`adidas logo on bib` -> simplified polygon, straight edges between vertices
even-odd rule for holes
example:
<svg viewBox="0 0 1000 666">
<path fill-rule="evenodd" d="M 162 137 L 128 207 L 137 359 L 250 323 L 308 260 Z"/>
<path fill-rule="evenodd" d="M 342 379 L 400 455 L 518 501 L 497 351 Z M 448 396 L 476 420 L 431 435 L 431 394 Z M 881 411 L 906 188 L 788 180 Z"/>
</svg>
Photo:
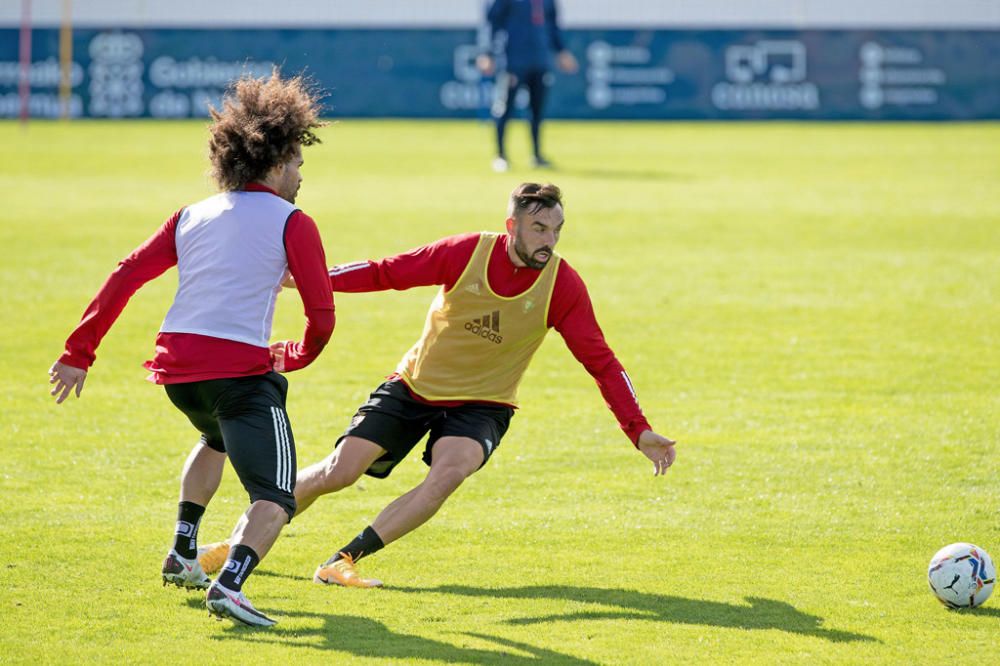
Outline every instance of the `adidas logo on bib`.
<svg viewBox="0 0 1000 666">
<path fill-rule="evenodd" d="M 471 333 L 491 342 L 498 344 L 502 343 L 502 337 L 500 334 L 500 312 L 498 310 L 491 313 L 465 323 L 465 329 Z"/>
</svg>

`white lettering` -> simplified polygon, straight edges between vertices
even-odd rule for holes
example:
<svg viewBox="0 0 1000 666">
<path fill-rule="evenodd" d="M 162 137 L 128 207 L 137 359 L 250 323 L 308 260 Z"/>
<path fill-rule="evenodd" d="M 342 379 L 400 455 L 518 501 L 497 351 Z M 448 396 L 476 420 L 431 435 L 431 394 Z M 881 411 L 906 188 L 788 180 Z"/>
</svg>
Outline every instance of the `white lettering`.
<svg viewBox="0 0 1000 666">
<path fill-rule="evenodd" d="M 761 83 L 740 84 L 721 82 L 713 86 L 711 93 L 712 101 L 718 109 L 756 110 L 809 110 L 819 108 L 819 91 L 814 83 L 805 83 L 784 85 Z"/>
<path fill-rule="evenodd" d="M 189 97 L 184 94 L 175 92 L 171 90 L 168 90 L 157 93 L 150 101 L 149 110 L 151 116 L 159 118 L 180 118 L 189 116 L 191 106 Z"/>
<path fill-rule="evenodd" d="M 60 64 L 53 56 L 43 61 L 33 62 L 30 66 L 28 72 L 28 80 L 31 87 L 36 88 L 59 88 L 61 80 L 61 71 Z M 20 63 L 11 61 L 0 61 L 0 86 L 17 86 L 20 81 Z M 70 68 L 70 84 L 75 87 L 83 81 L 84 75 L 82 66 L 76 62 L 72 62 Z"/>
<path fill-rule="evenodd" d="M 57 94 L 40 94 L 36 93 L 29 96 L 29 112 L 32 117 L 39 118 L 57 118 L 62 116 L 62 102 Z M 7 118 L 19 117 L 21 104 L 19 95 L 15 93 L 0 94 L 0 117 Z M 70 95 L 68 109 L 69 117 L 76 118 L 83 116 L 83 103 L 79 95 Z"/>
<path fill-rule="evenodd" d="M 866 42 L 861 47 L 859 55 L 863 65 L 870 67 L 878 67 L 884 64 L 905 65 L 915 65 L 921 63 L 923 59 L 922 53 L 918 49 L 903 47 L 887 47 L 875 42 Z"/>
<path fill-rule="evenodd" d="M 936 90 L 931 88 L 901 88 L 899 89 L 883 89 L 882 93 L 884 99 L 884 103 L 903 106 L 910 105 L 922 105 L 935 104 L 938 100 L 938 94 Z"/>
<path fill-rule="evenodd" d="M 606 66 L 613 63 L 620 64 L 648 64 L 651 58 L 651 53 L 649 49 L 641 46 L 613 46 L 603 41 L 596 41 L 589 44 L 587 50 L 588 61 L 594 66 Z"/>
<path fill-rule="evenodd" d="M 246 74 L 255 77 L 268 77 L 275 65 L 271 62 L 218 61 L 213 58 L 202 59 L 195 57 L 180 62 L 169 56 L 160 56 L 151 63 L 149 70 L 150 81 L 155 87 L 170 88 L 226 87 L 231 82 Z"/>
<path fill-rule="evenodd" d="M 858 75 L 861 82 L 868 85 L 945 85 L 946 77 L 943 71 L 939 69 L 909 69 L 889 68 L 885 69 L 863 68 Z"/>
<path fill-rule="evenodd" d="M 457 81 L 448 81 L 441 86 L 439 98 L 443 107 L 453 110 L 464 110 L 484 108 L 489 106 L 493 96 L 493 83 L 484 81 L 479 83 L 465 83 Z"/>
<path fill-rule="evenodd" d="M 605 68 L 590 68 L 587 73 L 588 82 L 594 83 L 630 85 L 668 85 L 676 79 L 673 71 L 666 67 L 652 68 L 633 68 L 615 67 Z"/>
</svg>

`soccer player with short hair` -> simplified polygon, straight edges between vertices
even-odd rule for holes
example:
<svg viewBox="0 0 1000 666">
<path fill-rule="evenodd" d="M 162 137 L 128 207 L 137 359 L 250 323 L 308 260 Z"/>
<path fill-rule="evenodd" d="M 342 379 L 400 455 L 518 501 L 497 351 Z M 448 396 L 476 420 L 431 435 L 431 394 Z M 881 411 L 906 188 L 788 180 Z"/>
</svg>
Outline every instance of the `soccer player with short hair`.
<svg viewBox="0 0 1000 666">
<path fill-rule="evenodd" d="M 364 474 L 383 479 L 429 433 L 422 457 L 430 469 L 423 482 L 388 505 L 355 539 L 336 551 L 314 574 L 314 582 L 359 587 L 380 586 L 381 581 L 359 577 L 354 564 L 428 521 L 465 479 L 485 465 L 500 444 L 517 405 L 517 388 L 532 358 L 550 327 L 559 331 L 573 354 L 596 380 L 602 394 L 630 441 L 653 463 L 655 475 L 664 475 L 675 459 L 675 442 L 654 432 L 641 411 L 628 376 L 605 341 L 582 278 L 554 251 L 564 223 L 561 193 L 557 186 L 525 183 L 513 190 L 508 207 L 505 235 L 484 232 L 452 236 L 394 257 L 335 266 L 330 271 L 330 285 L 335 292 L 364 292 L 432 285 L 443 287 L 430 306 L 421 339 L 405 354 L 393 375 L 370 395 L 326 459 L 299 472 L 295 492 L 300 513 L 322 495 L 349 487 Z M 204 547 L 203 564 L 210 568 L 226 554 L 226 542 Z"/>
<path fill-rule="evenodd" d="M 100 342 L 137 289 L 176 264 L 179 280 L 176 295 L 156 338 L 156 355 L 145 364 L 154 382 L 165 386 L 166 395 L 202 435 L 183 468 L 175 538 L 162 567 L 163 582 L 191 589 L 207 589 L 206 604 L 211 613 L 248 625 L 269 626 L 276 622 L 254 608 L 241 588 L 297 509 L 294 494 L 296 461 L 294 441 L 285 408 L 288 383 L 279 373 L 304 368 L 320 354 L 333 332 L 335 317 L 323 246 L 315 221 L 293 205 L 301 182 L 302 147 L 320 142 L 313 130 L 321 126 L 318 98 L 301 76 L 283 80 L 276 70 L 269 79 L 241 78 L 229 89 L 221 111 L 212 108 L 209 147 L 213 173 L 222 193 L 180 209 L 118 265 L 98 292 L 49 372 L 57 404 L 63 402 L 74 389 L 78 398 Z M 242 518 L 222 573 L 213 584 L 197 561 L 197 533 L 201 518 L 219 483 L 227 454 L 250 497 L 251 504 Z M 305 308 L 306 326 L 302 341 L 268 343 L 277 295 L 289 274 L 294 278 Z"/>
</svg>

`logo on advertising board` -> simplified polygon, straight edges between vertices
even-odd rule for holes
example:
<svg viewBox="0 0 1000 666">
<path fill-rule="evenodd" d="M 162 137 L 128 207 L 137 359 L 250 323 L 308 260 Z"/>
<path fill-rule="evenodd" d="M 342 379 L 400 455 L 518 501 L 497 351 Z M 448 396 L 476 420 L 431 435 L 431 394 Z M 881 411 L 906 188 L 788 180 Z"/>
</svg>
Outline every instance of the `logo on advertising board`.
<svg viewBox="0 0 1000 666">
<path fill-rule="evenodd" d="M 136 32 L 110 31 L 98 33 L 89 44 L 91 60 L 89 68 L 90 80 L 89 91 L 90 95 L 89 112 L 91 116 L 117 118 L 142 116 L 145 110 L 143 98 L 144 88 L 143 77 L 144 65 L 143 61 L 144 43 Z"/>
<path fill-rule="evenodd" d="M 72 92 L 66 100 L 60 100 L 59 90 L 62 79 L 62 71 L 60 62 L 55 56 L 50 56 L 45 59 L 31 62 L 27 70 L 30 93 L 28 100 L 29 115 L 33 118 L 57 118 L 62 114 L 64 101 L 67 106 L 66 110 L 68 117 L 75 118 L 84 115 L 84 109 L 81 97 L 77 92 Z M 18 91 L 22 73 L 22 64 L 16 60 L 0 61 L 0 118 L 16 117 L 20 114 L 21 102 Z M 74 90 L 84 81 L 84 69 L 78 61 L 69 62 L 69 87 Z"/>
<path fill-rule="evenodd" d="M 489 76 L 484 76 L 477 66 L 477 57 L 483 53 L 483 47 L 475 44 L 461 44 L 453 49 L 453 79 L 444 82 L 439 89 L 439 99 L 443 108 L 451 111 L 460 110 L 489 110 L 496 100 L 495 88 L 497 83 Z M 515 108 L 522 110 L 529 106 L 529 92 L 522 88 L 517 91 L 514 102 Z M 496 65 L 498 69 L 502 69 L 501 65 Z"/>
<path fill-rule="evenodd" d="M 942 69 L 924 66 L 924 53 L 916 48 L 884 45 L 875 41 L 868 41 L 861 46 L 859 52 L 860 67 L 859 72 L 860 91 L 859 100 L 865 108 L 875 110 L 887 105 L 902 106 L 935 105 L 939 99 L 939 88 L 947 84 L 947 77 Z"/>
<path fill-rule="evenodd" d="M 632 45 L 616 46 L 602 40 L 590 42 L 587 48 L 587 84 L 586 97 L 589 106 L 594 109 L 604 109 L 613 106 L 663 105 L 667 100 L 667 87 L 676 80 L 674 72 L 667 67 L 655 64 L 651 49 L 644 45 Z"/>
<path fill-rule="evenodd" d="M 480 109 L 488 106 L 492 97 L 492 82 L 486 81 L 476 66 L 476 58 L 482 52 L 481 48 L 474 44 L 463 44 L 456 47 L 453 52 L 453 79 L 445 82 L 441 86 L 439 92 L 439 100 L 444 108 L 450 110 L 457 110 Z"/>
<path fill-rule="evenodd" d="M 231 82 L 245 75 L 260 78 L 267 78 L 276 65 L 273 61 L 221 60 L 213 56 L 203 57 L 191 57 L 181 60 L 168 55 L 158 55 L 149 66 L 149 80 L 154 94 L 150 100 L 149 111 L 151 116 L 160 118 L 207 117 L 209 107 L 221 108 L 224 91 Z"/>
<path fill-rule="evenodd" d="M 819 91 L 815 84 L 807 80 L 807 55 L 805 44 L 796 40 L 764 40 L 748 45 L 734 45 L 727 48 L 725 54 L 725 68 L 727 80 L 714 84 L 711 95 L 713 105 L 720 110 L 811 110 L 819 108 Z"/>
</svg>

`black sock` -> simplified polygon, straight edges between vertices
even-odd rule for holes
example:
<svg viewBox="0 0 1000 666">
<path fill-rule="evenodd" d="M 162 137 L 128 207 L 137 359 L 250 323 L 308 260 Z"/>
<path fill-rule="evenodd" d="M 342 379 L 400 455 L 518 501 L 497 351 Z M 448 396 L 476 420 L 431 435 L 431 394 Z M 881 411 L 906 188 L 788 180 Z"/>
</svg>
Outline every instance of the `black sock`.
<svg viewBox="0 0 1000 666">
<path fill-rule="evenodd" d="M 180 501 L 178 507 L 178 515 L 175 532 L 174 550 L 184 558 L 193 559 L 197 554 L 197 534 L 201 518 L 205 511 L 205 507 L 188 501 Z"/>
<path fill-rule="evenodd" d="M 218 577 L 218 583 L 224 587 L 233 591 L 239 592 L 250 574 L 259 563 L 260 559 L 254 550 L 248 546 L 241 544 L 232 548 L 221 572 Z"/>
<path fill-rule="evenodd" d="M 384 547 L 383 541 L 370 525 L 368 526 L 347 545 L 331 557 L 325 564 L 329 564 L 343 558 L 342 554 L 349 555 L 355 562 L 364 556 L 371 555 Z"/>
</svg>

